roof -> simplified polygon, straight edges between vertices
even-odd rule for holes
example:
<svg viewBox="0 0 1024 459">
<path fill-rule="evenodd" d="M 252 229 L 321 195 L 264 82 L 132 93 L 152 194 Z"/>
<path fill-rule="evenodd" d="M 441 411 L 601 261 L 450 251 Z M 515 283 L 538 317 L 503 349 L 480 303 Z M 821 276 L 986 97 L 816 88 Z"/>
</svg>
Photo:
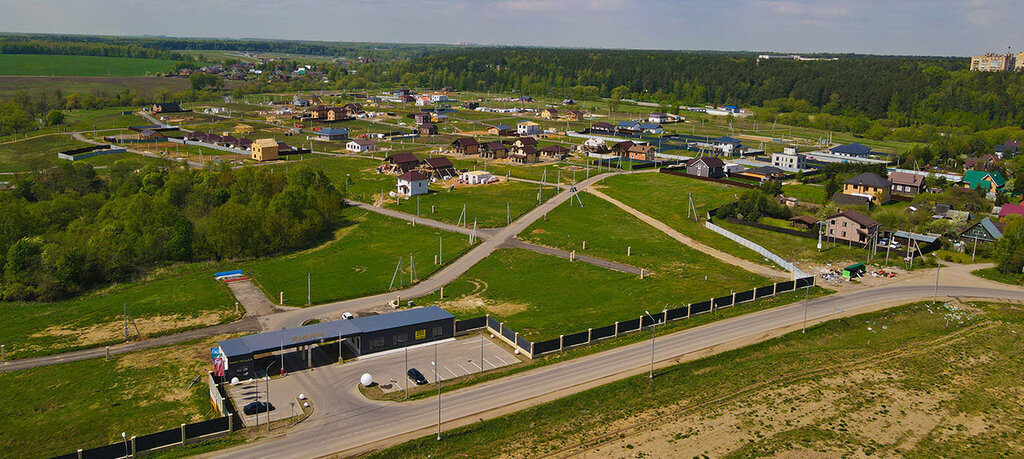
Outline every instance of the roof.
<svg viewBox="0 0 1024 459">
<path fill-rule="evenodd" d="M 856 211 L 850 210 L 830 216 L 826 219 L 831 220 L 840 217 L 845 217 L 864 227 L 871 227 L 880 225 L 880 223 L 864 214 Z"/>
<path fill-rule="evenodd" d="M 722 143 L 739 144 L 742 142 L 741 141 L 737 139 L 727 136 L 723 136 L 712 140 L 715 142 Z"/>
<path fill-rule="evenodd" d="M 1002 235 L 1002 232 L 999 224 L 991 221 L 989 217 L 986 217 L 976 224 L 971 227 L 981 225 L 985 231 L 995 239 L 1000 239 Z"/>
<path fill-rule="evenodd" d="M 323 128 L 316 132 L 319 135 L 325 136 L 340 135 L 349 135 L 349 130 L 345 128 Z"/>
<path fill-rule="evenodd" d="M 627 140 L 625 141 L 619 142 L 613 145 L 614 150 L 615 149 L 622 149 L 627 150 L 636 144 L 631 141 Z"/>
<path fill-rule="evenodd" d="M 868 155 L 871 151 L 870 147 L 857 143 L 851 143 L 837 146 L 830 149 L 829 152 L 859 156 Z"/>
<path fill-rule="evenodd" d="M 348 142 L 351 143 L 355 143 L 360 146 L 373 146 L 377 144 L 377 142 L 373 140 L 365 139 L 355 139 Z"/>
<path fill-rule="evenodd" d="M 534 138 L 532 137 L 519 137 L 514 140 L 522 143 L 525 145 L 535 145 L 539 142 Z"/>
<path fill-rule="evenodd" d="M 923 175 L 900 172 L 894 172 L 889 173 L 889 181 L 894 184 L 907 185 L 918 187 L 924 184 L 925 177 Z"/>
<path fill-rule="evenodd" d="M 570 149 L 562 146 L 560 145 L 550 145 L 542 148 L 541 147 L 541 151 L 550 152 L 554 152 L 558 153 L 571 151 L 570 150 Z"/>
<path fill-rule="evenodd" d="M 467 147 L 475 145 L 479 145 L 479 143 L 475 138 L 471 137 L 461 137 L 452 142 L 458 144 L 463 147 Z"/>
<path fill-rule="evenodd" d="M 913 240 L 919 243 L 930 244 L 938 240 L 938 237 L 918 234 L 914 233 L 910 233 L 905 231 L 900 230 L 893 233 L 893 236 L 897 238 L 901 238 L 909 240 Z"/>
<path fill-rule="evenodd" d="M 725 162 L 718 158 L 706 156 L 690 160 L 686 163 L 688 167 L 689 166 L 700 162 L 709 168 L 725 167 Z"/>
<path fill-rule="evenodd" d="M 493 151 L 496 150 L 507 150 L 507 148 L 503 143 L 499 142 L 491 142 L 486 144 L 485 143 L 486 148 Z"/>
<path fill-rule="evenodd" d="M 1002 206 L 999 213 L 999 217 L 1003 217 L 1009 215 L 1020 215 L 1024 216 L 1024 205 L 1014 204 L 1007 203 Z"/>
<path fill-rule="evenodd" d="M 997 171 L 992 172 L 973 170 L 968 170 L 963 177 L 963 182 L 967 183 L 972 189 L 977 187 L 986 176 L 989 176 L 994 183 L 998 186 L 1002 186 L 1005 184 L 1005 180 L 1001 174 Z"/>
<path fill-rule="evenodd" d="M 500 124 L 494 127 L 497 129 L 503 131 L 512 130 L 512 127 L 504 124 Z"/>
<path fill-rule="evenodd" d="M 428 180 L 427 176 L 417 171 L 410 171 L 405 173 L 398 176 L 399 180 L 411 181 L 415 181 Z"/>
<path fill-rule="evenodd" d="M 410 153 L 399 153 L 388 156 L 385 160 L 395 163 L 400 163 L 419 162 L 419 160 L 414 154 Z"/>
<path fill-rule="evenodd" d="M 419 128 L 424 129 L 422 128 L 433 129 L 437 127 L 435 124 L 431 123 L 424 123 L 420 125 L 419 124 Z"/>
<path fill-rule="evenodd" d="M 280 349 L 285 343 L 294 346 L 313 343 L 338 337 L 347 337 L 441 320 L 454 319 L 451 314 L 436 306 L 425 307 L 347 320 L 340 320 L 287 329 L 275 330 L 222 341 L 218 345 L 228 358 Z"/>
<path fill-rule="evenodd" d="M 520 149 L 520 154 L 532 154 L 537 152 L 536 148 L 534 146 L 530 145 L 526 145 Z"/>
<path fill-rule="evenodd" d="M 639 127 L 639 123 L 635 121 L 620 121 L 617 125 L 620 127 L 632 128 Z"/>
<path fill-rule="evenodd" d="M 272 147 L 277 147 L 278 143 L 275 139 L 271 138 L 264 138 L 258 139 L 253 141 L 253 146 L 259 146 L 263 148 Z"/>
<path fill-rule="evenodd" d="M 745 170 L 742 172 L 752 174 L 765 176 L 778 175 L 785 175 L 785 171 L 779 168 L 772 166 L 764 166 Z"/>
<path fill-rule="evenodd" d="M 652 123 L 639 123 L 639 128 L 646 130 L 649 130 L 658 129 L 662 127 L 658 124 Z"/>
<path fill-rule="evenodd" d="M 789 221 L 799 222 L 804 223 L 808 225 L 814 225 L 820 222 L 818 218 L 808 215 L 801 215 L 790 218 Z"/>
<path fill-rule="evenodd" d="M 836 192 L 832 197 L 832 201 L 839 205 L 860 205 L 869 206 L 871 203 L 871 199 L 866 196 L 851 195 L 840 192 Z"/>
<path fill-rule="evenodd" d="M 844 184 L 861 185 L 876 188 L 887 188 L 891 187 L 892 183 L 878 175 L 870 172 L 865 172 L 844 181 Z"/>
<path fill-rule="evenodd" d="M 518 125 L 537 125 L 539 124 L 531 121 L 524 121 L 526 120 L 518 122 Z"/>
<path fill-rule="evenodd" d="M 615 128 L 612 124 L 604 122 L 597 122 L 599 123 L 595 123 L 591 126 L 594 128 L 604 129 Z"/>
<path fill-rule="evenodd" d="M 454 166 L 448 158 L 442 157 L 432 157 L 424 160 L 424 163 L 428 166 L 435 169 L 453 168 Z"/>
</svg>

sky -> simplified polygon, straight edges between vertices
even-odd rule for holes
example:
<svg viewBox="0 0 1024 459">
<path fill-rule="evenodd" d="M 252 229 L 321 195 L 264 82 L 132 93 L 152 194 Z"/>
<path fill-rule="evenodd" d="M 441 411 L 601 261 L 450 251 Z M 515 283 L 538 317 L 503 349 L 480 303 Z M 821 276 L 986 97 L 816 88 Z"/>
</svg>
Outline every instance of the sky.
<svg viewBox="0 0 1024 459">
<path fill-rule="evenodd" d="M 490 0 L 0 0 L 0 32 L 16 32 L 228 38 L 258 38 L 405 43 L 473 43 L 483 45 L 509 45 L 646 49 L 729 50 L 788 52 L 823 52 L 913 55 L 964 56 L 989 52 L 1024 51 L 1024 0 Z"/>
</svg>

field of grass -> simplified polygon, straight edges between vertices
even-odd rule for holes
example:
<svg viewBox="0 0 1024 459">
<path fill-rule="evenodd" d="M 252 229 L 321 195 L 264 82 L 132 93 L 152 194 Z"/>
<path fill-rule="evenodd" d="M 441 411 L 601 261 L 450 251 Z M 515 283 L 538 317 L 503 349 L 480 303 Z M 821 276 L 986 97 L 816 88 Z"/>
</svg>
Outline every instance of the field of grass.
<svg viewBox="0 0 1024 459">
<path fill-rule="evenodd" d="M 124 342 L 123 307 L 127 307 L 144 337 L 162 334 L 220 323 L 234 318 L 234 300 L 227 288 L 213 279 L 211 274 L 217 270 L 209 264 L 197 263 L 159 271 L 145 279 L 121 285 L 115 285 L 68 300 L 48 303 L 22 302 L 0 302 L 0 343 L 5 345 L 8 358 L 24 358 Z M 131 326 L 131 334 L 135 335 L 135 328 Z"/>
<path fill-rule="evenodd" d="M 985 279 L 1012 285 L 1024 285 L 1024 274 L 1017 273 L 1011 274 L 1003 274 L 993 267 L 994 268 L 988 268 L 972 271 L 972 274 Z"/>
<path fill-rule="evenodd" d="M 356 209 L 352 208 L 346 210 L 347 225 L 338 231 L 336 239 L 319 247 L 296 253 L 263 260 L 256 260 L 227 265 L 223 269 L 243 269 L 257 281 L 269 298 L 276 303 L 280 292 L 284 292 L 285 304 L 291 306 L 306 305 L 308 272 L 312 278 L 311 292 L 313 304 L 349 299 L 387 291 L 399 258 L 403 259 L 401 285 L 410 286 L 409 255 L 413 255 L 416 271 L 415 282 L 424 279 L 442 267 L 434 264 L 434 257 L 442 247 L 444 251 L 443 263 L 449 263 L 470 247 L 467 236 L 446 232 L 421 225 L 413 227 L 407 222 Z M 395 280 L 394 289 L 399 287 L 399 280 Z M 443 236 L 443 247 L 438 246 Z"/>
<path fill-rule="evenodd" d="M 219 416 L 209 401 L 209 390 L 204 378 L 188 389 L 194 377 L 203 376 L 209 364 L 209 349 L 218 340 L 208 340 L 130 353 L 107 360 L 94 359 L 5 373 L 0 378 L 0 415 L 4 420 L 4 428 L 0 430 L 0 446 L 7 457 L 40 458 L 75 452 L 78 448 L 87 449 L 122 441 L 120 432 L 126 432 L 127 437 L 144 435 Z"/>
<path fill-rule="evenodd" d="M 0 172 L 25 172 L 47 167 L 57 164 L 63 160 L 57 159 L 57 153 L 65 150 L 89 146 L 90 144 L 73 139 L 70 135 L 58 134 L 50 134 L 25 140 L 11 141 L 0 143 Z"/>
<path fill-rule="evenodd" d="M 171 60 L 156 59 L 66 55 L 4 54 L 0 54 L 0 74 L 5 75 L 32 76 L 143 76 L 156 73 L 167 72 L 174 68 L 175 62 Z"/>
<path fill-rule="evenodd" d="M 652 385 L 644 373 L 501 417 L 446 431 L 439 442 L 431 435 L 375 453 L 380 458 L 420 456 L 519 457 L 569 454 L 614 457 L 918 456 L 980 457 L 1024 454 L 1024 446 L 1013 440 L 1024 426 L 1019 410 L 1024 362 L 1021 358 L 1024 313 L 1018 305 L 976 303 L 952 308 L 919 303 L 828 322 L 809 329 L 739 349 L 657 370 Z"/>
<path fill-rule="evenodd" d="M 755 252 L 703 227 L 707 212 L 735 200 L 746 189 L 727 185 L 658 173 L 645 173 L 610 177 L 604 180 L 600 186 L 607 187 L 601 191 L 618 200 L 705 244 L 744 259 L 767 265 L 773 265 Z M 696 222 L 693 217 L 687 217 L 688 194 L 691 193 L 699 217 Z"/>
<path fill-rule="evenodd" d="M 437 304 L 461 318 L 491 314 L 532 341 L 539 341 L 639 317 L 646 310 L 658 310 L 677 307 L 730 293 L 730 289 L 743 290 L 770 282 L 752 274 L 746 274 L 704 257 L 682 254 L 674 271 L 655 274 L 642 280 L 637 276 L 520 249 L 500 249 L 445 288 L 445 300 L 435 293 L 422 299 L 424 303 Z"/>
<path fill-rule="evenodd" d="M 788 197 L 797 198 L 801 203 L 808 202 L 812 203 L 823 204 L 825 200 L 824 186 L 800 184 L 787 184 L 783 186 L 783 194 Z"/>
<path fill-rule="evenodd" d="M 789 261 L 794 262 L 808 261 L 820 263 L 831 262 L 865 262 L 868 254 L 867 250 L 840 244 L 832 245 L 823 240 L 823 249 L 819 253 L 816 239 L 805 238 L 727 222 L 717 219 L 715 223 L 760 245 L 779 256 Z M 900 258 L 897 254 L 890 258 L 895 261 Z M 882 255 L 884 260 L 884 249 Z"/>
</svg>

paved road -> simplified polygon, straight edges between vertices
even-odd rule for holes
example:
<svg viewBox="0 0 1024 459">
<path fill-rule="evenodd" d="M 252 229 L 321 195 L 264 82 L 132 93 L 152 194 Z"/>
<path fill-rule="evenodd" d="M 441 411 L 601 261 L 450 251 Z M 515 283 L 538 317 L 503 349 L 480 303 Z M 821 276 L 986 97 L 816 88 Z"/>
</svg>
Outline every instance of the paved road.
<svg viewBox="0 0 1024 459">
<path fill-rule="evenodd" d="M 110 347 L 110 355 L 116 355 L 164 345 L 173 344 L 230 333 L 237 333 L 241 332 L 254 333 L 261 331 L 260 325 L 256 317 L 248 317 L 239 321 L 226 324 L 203 328 L 175 334 L 162 336 Z M 101 347 L 70 352 L 49 356 L 21 359 L 0 363 L 0 372 L 12 371 L 83 360 L 104 357 L 105 349 Z"/>
<path fill-rule="evenodd" d="M 313 386 L 324 382 L 324 390 L 315 397 L 356 397 L 344 412 L 331 412 L 318 409 L 314 416 L 285 435 L 217 453 L 222 457 L 245 458 L 257 455 L 275 457 L 315 457 L 334 453 L 355 454 L 435 432 L 437 420 L 437 399 L 403 403 L 390 403 L 359 400 L 355 389 L 357 374 L 344 380 L 318 381 L 316 372 L 304 372 L 301 377 L 310 379 L 304 383 Z M 642 342 L 547 366 L 446 394 L 442 398 L 442 416 L 447 428 L 485 418 L 576 392 L 631 375 L 646 372 L 650 364 L 650 342 Z M 665 366 L 771 338 L 799 329 L 805 318 L 811 323 L 857 314 L 919 299 L 931 299 L 934 286 L 913 285 L 883 287 L 822 298 L 759 312 L 719 321 L 656 339 L 655 359 L 658 366 Z M 1009 288 L 952 286 L 938 288 L 939 297 L 978 298 L 1024 301 L 1024 290 Z"/>
</svg>

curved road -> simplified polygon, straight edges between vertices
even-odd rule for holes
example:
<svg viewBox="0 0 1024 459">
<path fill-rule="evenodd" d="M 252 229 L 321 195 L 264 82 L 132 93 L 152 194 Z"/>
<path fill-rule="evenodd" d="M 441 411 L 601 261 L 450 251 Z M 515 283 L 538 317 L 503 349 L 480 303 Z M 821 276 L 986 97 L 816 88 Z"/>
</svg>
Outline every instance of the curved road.
<svg viewBox="0 0 1024 459">
<path fill-rule="evenodd" d="M 245 458 L 256 456 L 287 457 L 314 457 L 338 453 L 345 455 L 357 454 L 435 432 L 437 420 L 437 402 L 436 398 L 404 403 L 369 401 L 356 393 L 358 372 L 347 373 L 334 380 L 316 380 L 318 372 L 304 372 L 294 376 L 311 379 L 303 382 L 317 409 L 312 417 L 289 432 L 248 445 L 216 453 L 218 457 Z M 492 417 L 646 371 L 651 363 L 651 344 L 646 341 L 524 372 L 442 395 L 444 429 Z M 932 297 L 936 289 L 929 285 L 881 287 L 821 298 L 723 320 L 657 338 L 655 356 L 658 366 L 665 366 L 772 338 L 800 328 L 806 315 L 809 324 Z M 1024 301 L 1024 290 L 1005 287 L 948 286 L 937 289 L 940 297 L 995 299 Z"/>
</svg>

